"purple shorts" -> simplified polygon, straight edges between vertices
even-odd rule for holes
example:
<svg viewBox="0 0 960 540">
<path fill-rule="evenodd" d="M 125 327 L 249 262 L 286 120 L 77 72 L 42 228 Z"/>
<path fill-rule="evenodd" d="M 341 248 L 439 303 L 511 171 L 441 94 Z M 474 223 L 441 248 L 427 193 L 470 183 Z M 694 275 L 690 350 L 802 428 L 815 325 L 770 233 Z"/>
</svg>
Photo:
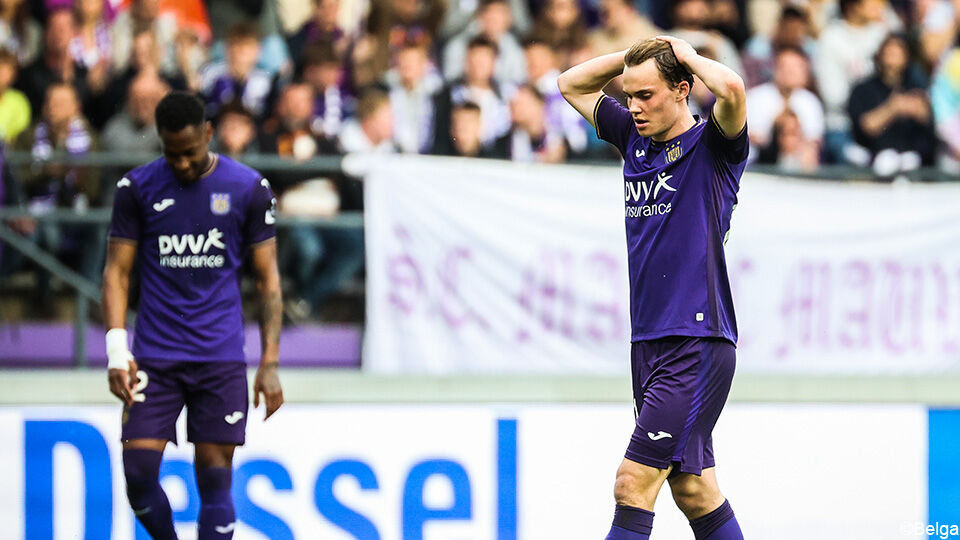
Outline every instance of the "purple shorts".
<svg viewBox="0 0 960 540">
<path fill-rule="evenodd" d="M 673 462 L 674 466 L 671 476 L 682 472 L 699 475 L 703 469 L 715 466 L 711 434 L 727 398 L 735 370 L 735 346 L 727 340 L 716 338 L 700 338 L 679 336 L 632 343 L 631 360 L 634 397 L 637 417 L 635 429 L 625 455 L 626 459 L 664 470 Z"/>
<path fill-rule="evenodd" d="M 185 405 L 187 409 L 187 439 L 191 442 L 230 443 L 240 445 L 244 444 L 248 397 L 246 364 L 242 362 L 205 362 L 138 359 L 140 375 L 141 400 L 123 411 L 121 440 L 142 439 L 165 439 L 177 444 L 176 421 Z"/>
</svg>

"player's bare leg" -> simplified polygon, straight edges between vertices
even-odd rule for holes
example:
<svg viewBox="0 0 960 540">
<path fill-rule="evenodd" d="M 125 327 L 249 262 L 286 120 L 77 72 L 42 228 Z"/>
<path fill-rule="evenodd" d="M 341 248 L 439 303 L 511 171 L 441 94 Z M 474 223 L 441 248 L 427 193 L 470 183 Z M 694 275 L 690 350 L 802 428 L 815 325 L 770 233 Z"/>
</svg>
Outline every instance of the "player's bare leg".
<svg viewBox="0 0 960 540">
<path fill-rule="evenodd" d="M 133 439 L 123 442 L 123 464 L 129 502 L 137 518 L 154 540 L 176 540 L 176 536 L 169 502 L 159 482 L 159 470 L 163 451 L 167 443 L 166 439 Z"/>
<path fill-rule="evenodd" d="M 235 514 L 231 492 L 232 470 L 232 460 L 236 445 L 215 443 L 195 443 L 195 471 L 201 503 L 198 519 L 198 540 L 219 539 L 227 539 L 232 538 L 235 525 Z"/>
<path fill-rule="evenodd" d="M 730 505 L 720 491 L 716 478 L 715 469 L 711 467 L 703 469 L 700 475 L 681 473 L 668 479 L 675 503 L 688 519 L 697 540 L 742 540 L 743 537 Z"/>
<path fill-rule="evenodd" d="M 649 536 L 652 526 L 654 505 L 658 494 L 672 467 L 664 470 L 642 464 L 625 458 L 618 469 L 614 489 L 616 508 L 612 527 L 606 538 L 608 540 L 646 540 Z"/>
</svg>

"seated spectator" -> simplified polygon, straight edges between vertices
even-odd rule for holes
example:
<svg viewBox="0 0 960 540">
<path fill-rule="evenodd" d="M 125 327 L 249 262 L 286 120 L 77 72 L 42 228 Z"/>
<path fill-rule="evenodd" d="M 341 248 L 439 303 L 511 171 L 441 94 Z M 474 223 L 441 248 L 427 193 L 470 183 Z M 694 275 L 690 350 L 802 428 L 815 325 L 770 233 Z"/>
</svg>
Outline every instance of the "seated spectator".
<svg viewBox="0 0 960 540">
<path fill-rule="evenodd" d="M 43 27 L 30 16 L 30 3 L 26 0 L 3 0 L 0 4 L 0 47 L 13 53 L 21 66 L 29 65 L 36 60 L 41 50 L 43 38 Z"/>
<path fill-rule="evenodd" d="M 517 89 L 510 104 L 513 127 L 505 137 L 505 145 L 509 152 L 510 159 L 514 161 L 527 162 L 558 163 L 566 158 L 566 150 L 562 134 L 552 130 L 547 120 L 546 102 L 542 94 L 534 86 L 524 85 Z"/>
<path fill-rule="evenodd" d="M 810 68 L 808 59 L 800 49 L 789 47 L 783 47 L 776 52 L 775 68 L 773 81 L 750 89 L 747 93 L 747 119 L 751 143 L 757 148 L 765 147 L 772 142 L 774 122 L 784 110 L 788 109 L 796 113 L 803 131 L 804 139 L 817 144 L 821 143 L 824 132 L 824 113 L 819 98 L 808 89 L 810 82 Z"/>
<path fill-rule="evenodd" d="M 74 15 L 77 27 L 75 34 L 70 42 L 70 53 L 75 63 L 83 66 L 89 71 L 91 86 L 98 93 L 106 84 L 110 75 L 111 65 L 111 49 L 109 28 L 104 18 L 104 0 L 77 0 L 74 4 Z"/>
<path fill-rule="evenodd" d="M 592 55 L 597 56 L 630 48 L 636 41 L 654 37 L 663 32 L 638 12 L 634 4 L 628 0 L 600 0 L 599 13 L 601 26 L 590 32 L 588 36 L 589 47 Z"/>
<path fill-rule="evenodd" d="M 29 102 L 23 93 L 12 86 L 17 77 L 17 60 L 14 54 L 4 49 L 0 49 L 0 138 L 3 142 L 8 144 L 14 141 L 31 123 L 31 110 Z"/>
<path fill-rule="evenodd" d="M 357 117 L 346 122 L 339 140 L 341 151 L 345 153 L 386 153 L 395 152 L 396 148 L 393 142 L 393 114 L 391 109 L 389 97 L 384 93 L 378 90 L 369 90 L 360 100 L 357 107 Z"/>
<path fill-rule="evenodd" d="M 220 113 L 216 119 L 214 138 L 211 144 L 211 149 L 234 159 L 238 159 L 245 154 L 259 153 L 259 145 L 257 139 L 257 127 L 255 119 L 251 113 L 247 111 L 239 104 L 235 102 L 226 105 L 220 109 Z"/>
<path fill-rule="evenodd" d="M 155 73 L 144 72 L 131 81 L 124 110 L 113 117 L 106 125 L 101 135 L 101 144 L 111 151 L 160 152 L 160 142 L 154 122 L 154 112 L 161 99 L 171 90 Z"/>
<path fill-rule="evenodd" d="M 287 39 L 287 45 L 291 58 L 296 60 L 302 58 L 306 50 L 312 46 L 330 46 L 340 58 L 346 55 L 351 44 L 352 38 L 340 24 L 338 17 L 340 5 L 340 0 L 312 0 L 313 8 L 312 17 L 307 20 L 296 33 Z"/>
<path fill-rule="evenodd" d="M 528 40 L 524 46 L 528 71 L 527 82 L 535 87 L 545 100 L 547 109 L 547 121 L 553 131 L 561 133 L 569 150 L 574 154 L 580 154 L 586 151 L 588 142 L 588 135 L 593 129 L 580 114 L 566 102 L 559 90 L 557 82 L 560 73 L 554 51 L 542 43 L 534 40 Z"/>
<path fill-rule="evenodd" d="M 935 73 L 930 92 L 932 106 L 937 134 L 945 149 L 941 156 L 939 167 L 946 172 L 953 175 L 960 175 L 960 48 L 956 47 L 946 54 Z"/>
<path fill-rule="evenodd" d="M 882 176 L 890 176 L 902 169 L 913 169 L 922 164 L 933 164 L 936 145 L 932 114 L 926 91 L 926 80 L 919 68 L 911 62 L 910 48 L 905 36 L 894 34 L 887 37 L 881 44 L 875 56 L 875 67 L 873 75 L 856 85 L 852 90 L 848 104 L 848 109 L 856 142 L 870 151 L 875 170 Z M 892 163 L 893 170 L 885 170 L 884 162 L 893 159 L 900 160 L 901 164 Z M 881 153 L 892 157 L 881 158 Z"/>
<path fill-rule="evenodd" d="M 509 108 L 506 101 L 512 89 L 495 80 L 493 76 L 497 53 L 496 45 L 481 35 L 472 39 L 467 50 L 465 75 L 463 79 L 449 84 L 438 94 L 435 107 L 436 119 L 436 133 L 443 138 L 450 130 L 450 112 L 454 106 L 468 101 L 480 105 L 482 113 L 482 139 L 485 144 L 491 144 L 509 130 L 510 126 Z"/>
<path fill-rule="evenodd" d="M 302 80 L 311 87 L 314 95 L 314 101 L 311 125 L 314 135 L 324 141 L 325 148 L 334 148 L 345 119 L 352 114 L 355 107 L 355 100 L 346 89 L 342 58 L 330 44 L 310 46 L 305 52 L 302 62 Z"/>
<path fill-rule="evenodd" d="M 841 18 L 832 22 L 824 29 L 819 38 L 819 56 L 813 65 L 825 111 L 826 138 L 825 144 L 833 161 L 865 165 L 870 155 L 861 156 L 862 148 L 858 153 L 852 143 L 850 119 L 845 108 L 853 85 L 871 74 L 873 69 L 873 57 L 888 31 L 884 18 L 883 2 L 872 0 L 840 0 Z"/>
<path fill-rule="evenodd" d="M 764 146 L 760 148 L 758 162 L 765 164 L 772 164 L 785 171 L 794 172 L 813 172 L 819 165 L 820 146 L 819 141 L 806 138 L 799 116 L 788 108 L 777 116 L 773 123 L 770 141 Z"/>
<path fill-rule="evenodd" d="M 589 56 L 586 27 L 581 17 L 581 9 L 579 3 L 575 0 L 548 0 L 536 20 L 529 38 L 545 43 L 557 53 L 561 69 L 566 69 Z"/>
<path fill-rule="evenodd" d="M 387 73 L 385 77 L 388 88 L 391 107 L 393 114 L 394 139 L 400 151 L 408 153 L 425 153 L 429 151 L 434 138 L 434 97 L 442 86 L 442 80 L 431 63 L 427 48 L 417 43 L 403 45 L 397 54 L 396 67 Z"/>
<path fill-rule="evenodd" d="M 324 148 L 311 129 L 311 122 L 313 117 L 314 95 L 312 87 L 303 83 L 293 83 L 283 89 L 277 102 L 274 116 L 264 123 L 261 147 L 265 152 L 278 154 L 283 157 L 291 157 L 299 161 L 307 160 L 323 152 L 329 152 L 331 148 Z"/>
<path fill-rule="evenodd" d="M 258 118 L 265 116 L 269 111 L 269 105 L 274 85 L 273 77 L 266 72 L 255 68 L 260 48 L 259 38 L 256 28 L 247 23 L 239 23 L 231 28 L 226 38 L 226 60 L 221 62 L 212 62 L 203 68 L 200 75 L 201 79 L 202 93 L 207 105 L 207 115 L 213 118 L 222 105 L 237 99 Z"/>
<path fill-rule="evenodd" d="M 358 91 L 377 83 L 388 69 L 391 57 L 390 52 L 391 48 L 410 41 L 426 43 L 430 41 L 436 36 L 446 3 L 446 0 L 372 0 L 366 27 L 368 34 L 359 39 L 351 54 L 353 88 Z"/>
<path fill-rule="evenodd" d="M 469 101 L 456 104 L 452 110 L 448 132 L 441 137 L 437 137 L 437 141 L 432 153 L 438 155 L 465 157 L 505 159 L 508 157 L 508 150 L 504 147 L 505 139 L 501 138 L 490 143 L 485 144 L 482 138 L 482 111 L 479 105 Z"/>
<path fill-rule="evenodd" d="M 159 57 L 160 70 L 170 76 L 178 71 L 175 43 L 178 33 L 178 23 L 175 15 L 169 12 L 160 14 L 159 10 L 160 4 L 159 0 L 132 0 L 127 8 L 119 12 L 111 24 L 110 31 L 113 71 L 122 72 L 126 70 L 131 60 L 134 38 L 142 30 L 151 29 L 156 40 Z"/>
<path fill-rule="evenodd" d="M 464 31 L 474 21 L 477 4 L 477 0 L 448 0 L 439 31 L 436 36 L 439 41 L 445 42 Z M 515 35 L 522 36 L 529 32 L 531 24 L 530 8 L 525 0 L 509 0 L 512 24 L 511 30 Z"/>
<path fill-rule="evenodd" d="M 817 58 L 817 41 L 812 35 L 812 30 L 807 12 L 799 6 L 787 5 L 782 8 L 775 28 L 772 35 L 757 34 L 750 38 L 745 45 L 742 56 L 742 61 L 745 72 L 745 82 L 749 88 L 771 81 L 773 77 L 776 51 L 783 48 L 794 48 L 801 49 L 808 59 Z"/>
<path fill-rule="evenodd" d="M 717 31 L 731 41 L 738 50 L 743 47 L 750 35 L 750 31 L 745 15 L 740 9 L 746 9 L 746 2 L 739 0 L 712 0 L 710 7 L 709 25 L 711 29 Z"/>
<path fill-rule="evenodd" d="M 477 15 L 473 24 L 448 42 L 443 51 L 443 77 L 450 82 L 463 76 L 467 45 L 473 37 L 482 36 L 497 45 L 498 54 L 493 76 L 498 80 L 518 84 L 525 80 L 526 69 L 523 51 L 518 40 L 509 30 L 512 23 L 510 6 L 507 0 L 481 0 L 477 9 Z"/>
<path fill-rule="evenodd" d="M 16 84 L 17 88 L 25 94 L 31 105 L 31 110 L 35 113 L 42 110 L 47 90 L 54 83 L 64 83 L 73 85 L 80 102 L 84 103 L 90 94 L 87 82 L 87 69 L 72 60 L 70 55 L 69 46 L 75 32 L 73 13 L 68 9 L 58 9 L 48 15 L 44 33 L 44 49 L 40 57 L 32 64 L 21 71 Z"/>
<path fill-rule="evenodd" d="M 732 41 L 721 33 L 711 30 L 711 13 L 709 3 L 705 0 L 678 0 L 673 3 L 673 20 L 674 26 L 668 33 L 686 41 L 696 49 L 710 49 L 716 56 L 716 60 L 728 66 L 739 74 L 744 72 L 737 49 Z"/>
</svg>

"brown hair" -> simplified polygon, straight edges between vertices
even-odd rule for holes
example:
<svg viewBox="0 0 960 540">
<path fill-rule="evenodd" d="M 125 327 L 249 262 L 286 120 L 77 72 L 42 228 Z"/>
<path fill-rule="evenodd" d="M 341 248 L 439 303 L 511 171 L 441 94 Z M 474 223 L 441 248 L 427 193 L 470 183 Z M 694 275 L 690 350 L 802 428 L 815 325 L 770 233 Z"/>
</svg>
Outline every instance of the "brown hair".
<svg viewBox="0 0 960 540">
<path fill-rule="evenodd" d="M 357 116 L 361 121 L 366 119 L 378 110 L 381 106 L 389 104 L 389 98 L 387 94 L 378 89 L 370 89 L 365 92 L 360 99 L 356 108 Z"/>
<path fill-rule="evenodd" d="M 669 42 L 653 39 L 648 39 L 637 42 L 629 49 L 624 58 L 624 62 L 627 67 L 637 66 L 650 59 L 654 59 L 662 78 L 667 82 L 670 87 L 675 88 L 682 82 L 686 81 L 691 89 L 693 85 L 693 74 L 678 61 Z"/>
</svg>

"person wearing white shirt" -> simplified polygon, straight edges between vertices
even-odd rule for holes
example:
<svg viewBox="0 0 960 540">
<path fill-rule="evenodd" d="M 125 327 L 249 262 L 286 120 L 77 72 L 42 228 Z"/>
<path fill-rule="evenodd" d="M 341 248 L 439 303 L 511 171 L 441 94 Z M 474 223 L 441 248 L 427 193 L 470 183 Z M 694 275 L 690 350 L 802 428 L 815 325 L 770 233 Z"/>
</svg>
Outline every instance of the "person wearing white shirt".
<svg viewBox="0 0 960 540">
<path fill-rule="evenodd" d="M 810 70 L 809 61 L 801 49 L 790 47 L 783 47 L 776 52 L 773 81 L 754 87 L 747 92 L 747 119 L 751 143 L 756 148 L 766 147 L 771 141 L 775 121 L 786 108 L 793 111 L 798 118 L 805 139 L 812 141 L 821 141 L 824 134 L 824 110 L 819 98 L 807 88 L 810 78 Z"/>
</svg>

